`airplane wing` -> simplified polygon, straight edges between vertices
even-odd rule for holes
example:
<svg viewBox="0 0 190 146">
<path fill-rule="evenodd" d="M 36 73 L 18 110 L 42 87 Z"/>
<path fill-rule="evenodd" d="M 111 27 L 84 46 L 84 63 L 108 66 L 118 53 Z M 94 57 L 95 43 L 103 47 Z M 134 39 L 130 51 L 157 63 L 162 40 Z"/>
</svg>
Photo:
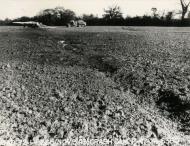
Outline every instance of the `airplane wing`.
<svg viewBox="0 0 190 146">
<path fill-rule="evenodd" d="M 29 21 L 27 22 L 13 22 L 13 24 L 21 25 L 25 27 L 25 26 L 35 28 L 39 28 L 40 27 L 40 23 L 38 22 Z"/>
<path fill-rule="evenodd" d="M 41 23 L 32 21 L 27 21 L 29 22 L 13 22 L 13 24 L 20 25 L 25 27 L 25 26 L 33 28 L 55 28 L 57 27 L 53 27 L 47 26 Z"/>
</svg>

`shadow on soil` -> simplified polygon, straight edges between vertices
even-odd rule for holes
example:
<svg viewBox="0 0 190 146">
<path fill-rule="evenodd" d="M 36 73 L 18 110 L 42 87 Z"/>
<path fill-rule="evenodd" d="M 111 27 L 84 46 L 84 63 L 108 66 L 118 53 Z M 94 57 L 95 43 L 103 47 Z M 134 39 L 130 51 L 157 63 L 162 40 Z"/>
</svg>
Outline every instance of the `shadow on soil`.
<svg viewBox="0 0 190 146">
<path fill-rule="evenodd" d="M 58 50 L 50 51 L 42 51 L 35 54 L 35 57 L 34 54 L 32 60 L 38 63 L 43 64 L 62 65 L 67 65 L 72 66 L 76 65 L 81 66 L 90 67 L 90 68 L 99 70 L 101 72 L 113 74 L 121 67 L 121 62 L 113 56 L 107 55 L 101 55 L 104 54 L 100 52 L 96 52 L 89 50 L 83 49 L 86 47 L 82 44 L 67 44 L 67 45 L 63 47 L 59 47 L 59 49 Z"/>
<path fill-rule="evenodd" d="M 119 68 L 119 61 L 113 57 L 109 56 L 101 55 L 93 55 L 89 57 L 88 56 L 88 61 L 89 65 L 93 68 L 95 68 L 102 72 L 106 72 L 107 74 L 107 72 L 112 74 L 116 72 Z"/>
<path fill-rule="evenodd" d="M 173 120 L 179 120 L 179 121 L 181 124 L 180 131 L 182 131 L 186 134 L 190 134 L 190 127 L 189 129 L 190 121 L 190 117 L 187 111 L 190 110 L 190 103 L 183 101 L 180 97 L 180 95 L 176 95 L 173 91 L 169 90 L 164 90 L 166 91 L 158 91 L 159 94 L 158 95 L 160 99 L 156 102 L 157 106 L 162 110 L 170 112 L 169 113 L 169 115 L 166 115 Z"/>
</svg>

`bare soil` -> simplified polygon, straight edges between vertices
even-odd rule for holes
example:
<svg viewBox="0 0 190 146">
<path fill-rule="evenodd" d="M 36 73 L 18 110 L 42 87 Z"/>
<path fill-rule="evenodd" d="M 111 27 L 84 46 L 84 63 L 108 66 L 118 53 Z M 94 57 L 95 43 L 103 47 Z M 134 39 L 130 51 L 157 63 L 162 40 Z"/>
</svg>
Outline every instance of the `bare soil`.
<svg viewBox="0 0 190 146">
<path fill-rule="evenodd" d="M 106 139 L 110 140 L 110 145 L 117 145 L 117 139 L 127 140 L 122 144 L 135 145 L 157 145 L 161 146 L 172 145 L 190 145 L 189 139 L 190 129 L 189 123 L 190 119 L 190 71 L 190 42 L 189 28 L 159 28 L 155 27 L 151 28 L 135 27 L 100 27 L 70 28 L 58 27 L 54 29 L 34 29 L 18 27 L 0 27 L 0 145 L 62 145 L 64 140 L 85 139 Z"/>
</svg>

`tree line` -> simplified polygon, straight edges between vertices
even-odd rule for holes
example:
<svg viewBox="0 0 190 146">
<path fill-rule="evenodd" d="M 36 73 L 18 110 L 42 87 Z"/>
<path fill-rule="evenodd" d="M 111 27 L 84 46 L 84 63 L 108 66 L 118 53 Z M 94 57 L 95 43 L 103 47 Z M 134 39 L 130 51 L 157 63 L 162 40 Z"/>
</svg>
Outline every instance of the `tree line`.
<svg viewBox="0 0 190 146">
<path fill-rule="evenodd" d="M 75 12 L 69 9 L 65 9 L 64 7 L 57 7 L 53 9 L 46 9 L 39 12 L 36 16 L 32 17 L 28 17 L 24 16 L 16 19 L 10 20 L 11 19 L 0 20 L 0 25 L 11 25 L 13 21 L 37 21 L 42 23 L 46 25 L 63 26 L 70 22 L 71 20 L 75 20 L 82 19 L 87 22 L 87 25 L 92 26 L 96 25 L 97 26 L 115 26 L 113 25 L 122 26 L 190 26 L 190 12 L 188 13 L 188 8 L 190 4 L 190 2 L 185 4 L 184 0 L 180 0 L 181 6 L 181 10 L 177 13 L 181 15 L 181 19 L 174 19 L 176 12 L 172 11 L 166 12 L 168 13 L 159 14 L 157 8 L 151 8 L 151 13 L 150 15 L 138 16 L 132 17 L 128 16 L 124 18 L 120 7 L 118 6 L 109 7 L 106 9 L 104 9 L 104 13 L 102 17 L 103 18 L 100 18 L 92 14 L 85 14 L 79 17 L 76 16 Z M 187 19 L 185 16 L 188 14 Z"/>
</svg>

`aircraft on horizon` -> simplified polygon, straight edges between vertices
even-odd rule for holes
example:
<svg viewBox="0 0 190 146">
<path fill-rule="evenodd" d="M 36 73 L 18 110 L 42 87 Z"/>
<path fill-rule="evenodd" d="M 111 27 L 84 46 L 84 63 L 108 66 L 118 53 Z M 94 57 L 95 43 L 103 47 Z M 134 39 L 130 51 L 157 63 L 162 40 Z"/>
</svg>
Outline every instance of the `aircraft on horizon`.
<svg viewBox="0 0 190 146">
<path fill-rule="evenodd" d="M 53 28 L 55 27 L 50 27 L 43 24 L 39 22 L 32 21 L 28 21 L 26 22 L 11 22 L 14 24 L 26 27 L 35 28 Z"/>
</svg>

